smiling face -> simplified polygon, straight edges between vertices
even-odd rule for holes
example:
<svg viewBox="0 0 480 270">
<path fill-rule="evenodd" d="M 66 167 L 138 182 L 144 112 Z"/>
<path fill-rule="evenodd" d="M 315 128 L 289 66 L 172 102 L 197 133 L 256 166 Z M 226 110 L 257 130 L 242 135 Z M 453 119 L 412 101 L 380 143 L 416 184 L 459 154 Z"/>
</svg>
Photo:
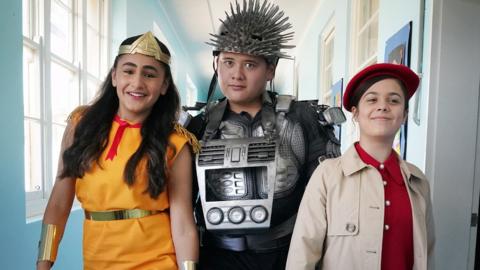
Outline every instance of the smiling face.
<svg viewBox="0 0 480 270">
<path fill-rule="evenodd" d="M 165 94 L 169 84 L 165 77 L 165 69 L 160 63 L 152 57 L 139 54 L 125 54 L 119 57 L 117 64 L 112 71 L 112 83 L 116 90 L 119 101 L 119 105 L 118 114 L 120 118 L 136 123 L 143 122 L 149 114 L 154 105 L 160 96 Z"/>
<path fill-rule="evenodd" d="M 396 133 L 399 129 L 406 119 L 407 113 L 405 109 L 405 104 L 406 100 L 404 92 L 396 79 L 383 79 L 373 84 L 361 97 L 357 105 L 352 107 L 353 118 L 359 123 L 360 133 L 360 140 L 374 140 L 389 141 L 393 142 Z"/>
<path fill-rule="evenodd" d="M 268 65 L 264 58 L 258 56 L 254 56 L 243 54 L 225 52 L 221 52 L 217 60 L 218 68 L 218 77 L 221 90 L 228 100 L 231 109 L 236 112 L 246 111 L 250 112 L 252 108 L 260 109 L 262 104 L 262 95 L 265 90 L 266 83 L 274 78 L 275 65 Z"/>
</svg>

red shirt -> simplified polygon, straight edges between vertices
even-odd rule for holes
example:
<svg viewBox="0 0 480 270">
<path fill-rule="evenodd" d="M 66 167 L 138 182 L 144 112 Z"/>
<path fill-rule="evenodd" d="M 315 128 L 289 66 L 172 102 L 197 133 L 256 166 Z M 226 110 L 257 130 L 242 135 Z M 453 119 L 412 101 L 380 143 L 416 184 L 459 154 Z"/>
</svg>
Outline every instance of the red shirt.
<svg viewBox="0 0 480 270">
<path fill-rule="evenodd" d="M 379 162 L 362 149 L 358 142 L 354 144 L 360 158 L 363 162 L 376 168 L 382 176 L 384 187 L 385 206 L 384 215 L 384 226 L 382 247 L 381 270 L 412 270 L 414 261 L 413 254 L 413 221 L 410 200 L 400 168 L 398 158 L 394 150 L 392 150 L 391 154 L 383 164 Z"/>
</svg>

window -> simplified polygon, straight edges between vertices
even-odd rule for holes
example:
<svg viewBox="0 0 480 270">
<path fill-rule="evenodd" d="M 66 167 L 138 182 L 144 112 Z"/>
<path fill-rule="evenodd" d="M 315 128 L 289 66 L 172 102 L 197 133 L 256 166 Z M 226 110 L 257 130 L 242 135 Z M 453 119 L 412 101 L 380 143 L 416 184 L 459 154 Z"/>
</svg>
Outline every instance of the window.
<svg viewBox="0 0 480 270">
<path fill-rule="evenodd" d="M 378 20 L 379 0 L 356 0 L 354 3 L 353 15 L 354 21 L 352 35 L 353 43 L 353 62 L 351 67 L 353 68 L 352 73 L 364 67 L 377 61 L 378 39 Z"/>
<path fill-rule="evenodd" d="M 195 106 L 195 105 L 197 101 L 197 93 L 198 91 L 190 76 L 187 73 L 186 78 L 187 89 L 186 92 L 186 100 L 185 104 L 188 106 Z"/>
<path fill-rule="evenodd" d="M 331 88 L 333 81 L 333 73 L 332 71 L 334 55 L 334 45 L 335 29 L 332 23 L 329 23 L 324 32 L 321 36 L 319 41 L 320 47 L 319 49 L 320 53 L 320 72 L 319 76 L 320 80 L 320 85 L 319 102 L 325 104 L 330 104 L 331 92 Z"/>
<path fill-rule="evenodd" d="M 35 0 L 23 0 L 23 65 L 25 148 L 25 184 L 27 212 L 27 218 L 37 216 L 42 214 L 55 179 L 60 146 L 68 115 L 77 106 L 88 103 L 94 96 L 107 70 L 106 7 L 106 0 L 47 0 L 43 1 Z"/>
</svg>

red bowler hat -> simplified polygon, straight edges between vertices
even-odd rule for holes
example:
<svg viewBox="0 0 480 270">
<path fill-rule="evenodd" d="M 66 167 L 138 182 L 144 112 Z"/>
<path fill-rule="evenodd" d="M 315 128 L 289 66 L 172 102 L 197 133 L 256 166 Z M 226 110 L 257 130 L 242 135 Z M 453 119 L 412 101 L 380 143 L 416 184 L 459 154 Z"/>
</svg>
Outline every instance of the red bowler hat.
<svg viewBox="0 0 480 270">
<path fill-rule="evenodd" d="M 347 111 L 351 111 L 351 107 L 353 106 L 350 102 L 351 97 L 353 94 L 363 82 L 369 79 L 377 76 L 388 75 L 398 79 L 403 82 L 406 88 L 407 92 L 407 101 L 411 98 L 417 89 L 419 84 L 419 78 L 416 73 L 406 66 L 397 64 L 385 63 L 380 63 L 368 66 L 362 70 L 357 73 L 349 82 L 346 88 L 343 98 L 343 106 Z"/>
</svg>

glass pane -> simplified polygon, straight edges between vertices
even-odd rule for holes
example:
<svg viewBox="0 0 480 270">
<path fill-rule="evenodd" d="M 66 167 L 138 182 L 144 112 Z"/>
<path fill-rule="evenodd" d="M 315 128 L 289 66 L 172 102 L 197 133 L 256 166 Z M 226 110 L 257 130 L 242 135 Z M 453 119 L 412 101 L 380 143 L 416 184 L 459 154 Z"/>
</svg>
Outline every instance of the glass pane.
<svg viewBox="0 0 480 270">
<path fill-rule="evenodd" d="M 374 12 L 378 11 L 379 7 L 379 0 L 370 0 L 370 4 L 372 13 L 370 14 L 376 13 Z"/>
<path fill-rule="evenodd" d="M 51 180 L 52 182 L 52 186 L 55 181 L 55 178 L 57 174 L 59 155 L 60 157 L 61 141 L 62 143 L 63 134 L 65 129 L 65 125 L 61 125 L 53 124 L 52 127 L 52 176 L 53 176 Z"/>
<path fill-rule="evenodd" d="M 326 59 L 325 58 L 326 64 L 327 66 L 331 65 L 333 60 L 334 49 L 333 44 L 334 39 L 332 38 L 330 39 L 329 39 L 325 45 L 326 47 L 325 51 L 325 55 Z"/>
<path fill-rule="evenodd" d="M 378 0 L 360 0 L 359 7 L 359 28 L 362 28 L 372 16 L 378 9 Z"/>
<path fill-rule="evenodd" d="M 38 51 L 27 46 L 23 46 L 23 84 L 24 112 L 25 116 L 40 118 L 40 109 L 41 99 L 39 62 L 39 58 Z"/>
<path fill-rule="evenodd" d="M 51 85 L 52 89 L 51 94 L 51 102 L 52 122 L 64 124 L 68 116 L 72 110 L 76 108 L 79 104 L 79 86 L 77 80 L 76 74 L 68 69 L 52 61 L 51 70 Z"/>
<path fill-rule="evenodd" d="M 369 27 L 368 36 L 368 58 L 369 58 L 375 54 L 376 54 L 378 43 L 377 45 L 378 39 L 378 16 L 376 16 L 374 20 L 372 22 Z"/>
<path fill-rule="evenodd" d="M 196 104 L 197 100 L 197 92 L 198 92 L 197 88 L 193 82 L 190 76 L 188 74 L 186 75 L 187 83 L 186 100 L 185 105 L 189 106 L 193 106 Z"/>
<path fill-rule="evenodd" d="M 366 28 L 363 32 L 360 33 L 358 43 L 358 50 L 357 54 L 358 60 L 357 64 L 362 64 L 368 57 L 368 49 L 367 45 L 368 41 L 368 30 L 370 29 Z"/>
<path fill-rule="evenodd" d="M 87 43 L 88 45 L 86 49 L 87 59 L 87 70 L 88 72 L 96 77 L 100 76 L 99 72 L 101 71 L 99 70 L 100 64 L 100 42 L 99 33 L 94 30 L 88 26 L 87 29 Z"/>
<path fill-rule="evenodd" d="M 72 61 L 73 49 L 73 26 L 72 28 L 73 15 L 71 10 L 60 4 L 56 1 L 52 1 L 51 16 L 51 51 L 59 56 L 64 58 L 69 61 Z"/>
<path fill-rule="evenodd" d="M 93 30 L 98 32 L 100 29 L 100 21 L 99 19 L 100 15 L 99 8 L 99 4 L 98 0 L 88 0 L 87 3 L 87 23 Z"/>
<path fill-rule="evenodd" d="M 25 146 L 24 150 L 25 160 L 24 158 L 25 166 L 25 191 L 28 192 L 34 191 L 38 191 L 42 189 L 42 152 L 41 148 L 42 144 L 41 139 L 41 125 L 37 121 L 26 119 L 24 122 L 24 137 Z"/>
<path fill-rule="evenodd" d="M 101 48 L 100 63 L 100 78 L 102 81 L 105 75 L 109 72 L 110 64 L 108 63 L 107 50 L 108 44 L 109 44 L 105 34 L 106 29 L 104 28 L 100 33 L 100 44 Z M 103 18 L 104 22 L 107 19 Z"/>
<path fill-rule="evenodd" d="M 71 9 L 72 7 L 72 0 L 58 0 L 56 1 L 60 1 L 62 4 Z"/>
<path fill-rule="evenodd" d="M 89 103 L 94 99 L 96 95 L 99 90 L 101 82 L 100 81 L 89 78 L 87 84 L 87 103 Z"/>
<path fill-rule="evenodd" d="M 369 26 L 362 31 L 359 35 L 358 48 L 358 63 L 359 65 L 363 64 L 377 52 L 378 32 L 378 17 L 376 17 Z"/>
</svg>

